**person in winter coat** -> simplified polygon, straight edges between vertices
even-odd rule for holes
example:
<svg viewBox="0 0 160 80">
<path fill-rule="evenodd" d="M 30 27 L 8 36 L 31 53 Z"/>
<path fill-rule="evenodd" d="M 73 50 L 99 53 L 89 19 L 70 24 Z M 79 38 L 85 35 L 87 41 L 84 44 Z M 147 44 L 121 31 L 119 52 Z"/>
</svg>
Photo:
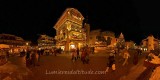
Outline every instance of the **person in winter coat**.
<svg viewBox="0 0 160 80">
<path fill-rule="evenodd" d="M 33 52 L 32 50 L 31 57 L 31 61 L 33 66 L 36 66 L 37 60 L 38 60 L 36 54 L 37 56 L 36 50 L 34 50 Z"/>
<path fill-rule="evenodd" d="M 72 56 L 72 59 L 71 59 L 73 62 L 76 61 L 77 56 L 76 49 L 72 49 L 71 52 Z"/>
<path fill-rule="evenodd" d="M 109 54 L 107 66 L 106 71 L 107 73 L 109 70 L 109 68 L 112 68 L 113 72 L 115 69 L 115 54 L 113 52 Z"/>
<path fill-rule="evenodd" d="M 125 50 L 123 55 L 124 61 L 122 65 L 125 66 L 123 65 L 128 64 L 128 59 L 130 56 L 129 52 L 127 51 L 129 50 Z"/>
<path fill-rule="evenodd" d="M 83 63 L 83 65 L 86 61 L 85 62 L 86 53 L 87 53 L 85 49 L 86 48 L 82 48 L 81 59 L 81 60 Z"/>
<path fill-rule="evenodd" d="M 30 55 L 31 51 L 27 51 L 26 56 L 26 65 L 27 67 L 31 65 L 31 60 Z"/>
<path fill-rule="evenodd" d="M 79 48 L 77 48 L 77 59 L 81 58 L 80 57 L 79 52 Z"/>
<path fill-rule="evenodd" d="M 139 50 L 138 49 L 134 54 L 133 57 L 133 64 L 136 65 L 138 64 Z"/>
</svg>

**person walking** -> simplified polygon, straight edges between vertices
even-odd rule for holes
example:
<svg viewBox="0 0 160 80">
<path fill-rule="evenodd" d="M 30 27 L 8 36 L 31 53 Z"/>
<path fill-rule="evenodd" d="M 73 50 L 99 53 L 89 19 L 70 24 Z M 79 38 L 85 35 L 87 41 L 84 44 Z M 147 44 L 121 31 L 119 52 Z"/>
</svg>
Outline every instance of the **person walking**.
<svg viewBox="0 0 160 80">
<path fill-rule="evenodd" d="M 72 58 L 71 60 L 74 62 L 76 61 L 77 56 L 76 49 L 73 49 L 71 50 Z"/>
<path fill-rule="evenodd" d="M 38 56 L 37 54 L 38 59 L 38 63 L 40 61 L 41 51 L 42 50 L 38 50 L 37 52 Z"/>
<path fill-rule="evenodd" d="M 40 61 L 40 52 L 39 54 L 36 50 L 35 55 L 36 53 L 36 61 L 35 62 L 36 66 L 41 66 L 39 65 Z"/>
<path fill-rule="evenodd" d="M 138 49 L 137 49 L 133 56 L 133 64 L 136 65 L 138 64 L 139 50 Z"/>
<path fill-rule="evenodd" d="M 114 72 L 116 70 L 115 65 L 115 55 L 112 51 L 109 55 L 108 60 L 107 67 L 105 72 L 108 72 L 109 70 L 110 67 Z"/>
<path fill-rule="evenodd" d="M 84 50 L 82 55 L 83 57 L 83 64 L 86 63 L 88 64 L 89 63 L 89 59 L 90 49 L 88 46 L 88 44 L 85 48 L 84 46 Z"/>
<path fill-rule="evenodd" d="M 28 50 L 26 54 L 26 65 L 28 68 L 31 64 L 30 51 Z"/>
<path fill-rule="evenodd" d="M 80 57 L 79 52 L 79 48 L 77 48 L 77 59 L 81 58 Z"/>
<path fill-rule="evenodd" d="M 36 55 L 36 50 L 34 50 L 33 52 L 32 50 L 31 57 L 31 61 L 33 66 L 35 67 L 36 65 L 36 60 L 37 62 Z"/>
<path fill-rule="evenodd" d="M 130 56 L 128 50 L 125 50 L 123 55 L 124 61 L 122 65 L 125 66 L 123 65 L 128 64 L 128 59 Z"/>
<path fill-rule="evenodd" d="M 86 53 L 87 53 L 85 48 L 86 47 L 82 48 L 81 59 L 81 60 L 83 63 L 83 65 L 86 61 L 85 62 Z"/>
<path fill-rule="evenodd" d="M 89 62 L 89 59 L 90 49 L 88 46 L 86 49 L 85 61 L 88 65 Z"/>
</svg>

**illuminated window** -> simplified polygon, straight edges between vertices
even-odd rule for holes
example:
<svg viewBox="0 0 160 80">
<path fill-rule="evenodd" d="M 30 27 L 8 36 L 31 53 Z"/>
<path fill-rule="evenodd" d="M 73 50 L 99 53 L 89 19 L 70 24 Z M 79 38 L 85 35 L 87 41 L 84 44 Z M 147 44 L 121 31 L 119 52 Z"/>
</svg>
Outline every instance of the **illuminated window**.
<svg viewBox="0 0 160 80">
<path fill-rule="evenodd" d="M 76 45 L 72 44 L 70 46 L 72 49 L 76 47 L 74 46 Z"/>
</svg>

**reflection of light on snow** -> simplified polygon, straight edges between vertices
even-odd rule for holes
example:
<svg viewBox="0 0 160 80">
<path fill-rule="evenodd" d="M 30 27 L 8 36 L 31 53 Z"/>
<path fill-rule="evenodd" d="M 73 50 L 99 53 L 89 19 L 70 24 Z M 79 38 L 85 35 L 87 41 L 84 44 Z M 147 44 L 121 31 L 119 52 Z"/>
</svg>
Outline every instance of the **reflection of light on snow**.
<svg viewBox="0 0 160 80">
<path fill-rule="evenodd" d="M 157 67 L 152 74 L 149 80 L 160 80 L 160 75 L 159 77 L 160 71 L 160 67 Z"/>
<path fill-rule="evenodd" d="M 153 55 L 154 59 L 152 59 L 151 63 L 156 64 L 160 64 L 160 58 L 157 56 Z"/>
<path fill-rule="evenodd" d="M 159 77 L 160 71 L 160 66 L 156 68 L 152 74 L 149 80 L 160 80 L 160 75 Z M 156 64 L 160 64 L 160 58 L 158 58 L 158 56 L 153 55 L 154 59 L 152 59 L 151 63 Z"/>
</svg>

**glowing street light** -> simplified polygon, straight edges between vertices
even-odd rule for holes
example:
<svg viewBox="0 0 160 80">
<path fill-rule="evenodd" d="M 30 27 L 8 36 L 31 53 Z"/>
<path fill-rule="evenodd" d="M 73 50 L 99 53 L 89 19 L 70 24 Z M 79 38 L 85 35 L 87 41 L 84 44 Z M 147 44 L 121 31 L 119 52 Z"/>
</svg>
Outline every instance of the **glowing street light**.
<svg viewBox="0 0 160 80">
<path fill-rule="evenodd" d="M 27 47 L 29 44 L 27 41 L 26 43 Z"/>
</svg>

